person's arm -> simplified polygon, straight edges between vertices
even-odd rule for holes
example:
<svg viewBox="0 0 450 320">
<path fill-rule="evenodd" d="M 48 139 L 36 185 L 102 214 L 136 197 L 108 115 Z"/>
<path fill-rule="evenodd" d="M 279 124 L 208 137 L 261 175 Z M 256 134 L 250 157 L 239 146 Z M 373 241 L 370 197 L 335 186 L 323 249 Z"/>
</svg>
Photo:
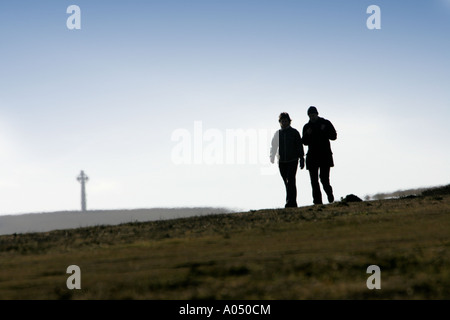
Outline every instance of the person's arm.
<svg viewBox="0 0 450 320">
<path fill-rule="evenodd" d="M 300 157 L 304 157 L 304 154 L 303 141 L 299 132 L 297 132 L 297 138 L 296 138 L 297 140 L 296 145 L 297 145 L 299 149 L 298 153 Z"/>
<path fill-rule="evenodd" d="M 272 139 L 270 153 L 270 159 L 271 163 L 274 163 L 275 157 L 277 153 L 279 146 L 279 130 L 277 130 Z"/>
<path fill-rule="evenodd" d="M 305 145 L 309 145 L 311 137 L 311 128 L 310 128 L 307 123 L 303 128 L 302 137 L 302 144 Z"/>
<path fill-rule="evenodd" d="M 299 155 L 300 163 L 299 165 L 301 169 L 303 169 L 305 165 L 304 158 L 304 154 L 303 141 L 301 136 L 299 132 L 298 135 L 298 142 L 297 140 L 299 151 Z"/>
<path fill-rule="evenodd" d="M 337 138 L 337 133 L 333 125 L 330 121 L 326 121 L 328 122 L 327 127 L 328 138 L 331 140 L 336 140 Z"/>
</svg>

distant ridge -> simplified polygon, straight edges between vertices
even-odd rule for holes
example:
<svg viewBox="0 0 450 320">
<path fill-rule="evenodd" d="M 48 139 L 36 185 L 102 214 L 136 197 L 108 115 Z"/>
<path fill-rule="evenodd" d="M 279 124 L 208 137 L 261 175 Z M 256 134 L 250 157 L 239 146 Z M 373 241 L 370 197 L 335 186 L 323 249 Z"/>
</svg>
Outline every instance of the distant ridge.
<svg viewBox="0 0 450 320">
<path fill-rule="evenodd" d="M 132 222 L 141 222 L 172 219 L 203 215 L 228 213 L 235 212 L 230 209 L 225 208 L 207 207 L 187 207 L 185 208 L 159 208 L 141 209 L 119 210 L 94 210 L 85 212 L 77 211 L 63 211 L 0 216 L 0 235 L 19 233 L 42 232 L 63 229 L 69 229 L 100 225 L 115 225 Z"/>
<path fill-rule="evenodd" d="M 402 197 L 409 196 L 424 196 L 439 195 L 443 195 L 450 194 L 450 184 L 446 185 L 433 187 L 427 187 L 411 189 L 402 190 L 398 190 L 393 192 L 383 193 L 379 193 L 372 195 L 368 195 L 363 198 L 366 200 L 380 200 L 385 199 Z"/>
</svg>

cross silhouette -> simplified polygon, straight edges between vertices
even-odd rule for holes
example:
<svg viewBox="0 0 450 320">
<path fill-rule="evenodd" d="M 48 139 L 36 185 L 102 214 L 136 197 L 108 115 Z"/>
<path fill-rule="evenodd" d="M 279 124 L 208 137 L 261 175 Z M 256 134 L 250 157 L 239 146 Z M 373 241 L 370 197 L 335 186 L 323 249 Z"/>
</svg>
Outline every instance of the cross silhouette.
<svg viewBox="0 0 450 320">
<path fill-rule="evenodd" d="M 87 175 L 85 174 L 83 170 L 82 170 L 80 174 L 77 178 L 77 179 L 81 184 L 81 208 L 84 213 L 86 210 L 86 199 L 85 184 L 89 179 Z"/>
</svg>

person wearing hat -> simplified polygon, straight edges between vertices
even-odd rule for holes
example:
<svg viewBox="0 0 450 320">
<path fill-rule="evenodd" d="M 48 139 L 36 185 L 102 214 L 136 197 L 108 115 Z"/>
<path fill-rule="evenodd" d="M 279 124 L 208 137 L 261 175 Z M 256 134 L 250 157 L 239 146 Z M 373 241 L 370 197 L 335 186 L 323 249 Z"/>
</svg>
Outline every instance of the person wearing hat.
<svg viewBox="0 0 450 320">
<path fill-rule="evenodd" d="M 279 170 L 286 189 L 286 199 L 285 208 L 292 207 L 297 207 L 297 199 L 296 176 L 298 165 L 302 170 L 305 166 L 304 157 L 304 149 L 300 133 L 296 129 L 291 127 L 291 119 L 288 113 L 284 112 L 279 115 L 279 122 L 281 129 L 276 132 L 272 140 L 270 154 L 271 163 L 274 163 L 276 154 L 278 157 Z"/>
<path fill-rule="evenodd" d="M 320 117 L 317 108 L 313 106 L 309 107 L 307 112 L 310 119 L 309 122 L 304 125 L 302 133 L 303 138 L 302 141 L 305 146 L 308 146 L 308 151 L 306 157 L 306 167 L 310 174 L 313 199 L 313 204 L 322 204 L 322 195 L 319 183 L 319 178 L 330 204 L 334 201 L 333 189 L 330 183 L 330 168 L 334 166 L 333 155 L 330 144 L 330 140 L 334 141 L 337 137 L 336 131 L 333 125 L 330 121 Z"/>
</svg>

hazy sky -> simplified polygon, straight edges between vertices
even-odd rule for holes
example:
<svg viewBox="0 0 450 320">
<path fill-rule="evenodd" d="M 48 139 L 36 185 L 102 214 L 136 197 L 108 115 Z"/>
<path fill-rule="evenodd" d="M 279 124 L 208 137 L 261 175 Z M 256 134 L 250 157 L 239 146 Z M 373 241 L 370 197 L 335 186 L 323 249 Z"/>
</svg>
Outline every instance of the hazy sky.
<svg viewBox="0 0 450 320">
<path fill-rule="evenodd" d="M 333 122 L 339 137 L 332 144 L 336 166 L 331 169 L 331 182 L 337 199 L 351 193 L 361 197 L 375 193 L 446 184 L 450 183 L 450 77 L 450 1 L 364 0 L 335 1 L 331 0 L 261 0 L 31 1 L 0 2 L 0 214 L 9 214 L 80 209 L 80 185 L 75 178 L 83 169 L 91 180 L 86 184 L 88 209 L 107 209 L 200 206 L 220 206 L 247 209 L 284 207 L 285 190 L 276 166 L 269 163 L 270 138 L 279 125 L 277 120 L 280 112 L 290 112 L 293 127 L 300 130 L 307 121 L 307 107 L 315 104 L 321 116 Z M 298 170 L 297 179 L 299 205 L 313 204 L 308 171 Z M 366 8 L 376 4 L 381 10 L 381 29 L 369 29 L 366 22 L 371 17 Z M 81 29 L 68 29 L 73 11 L 66 13 L 70 4 L 81 8 Z"/>
</svg>

